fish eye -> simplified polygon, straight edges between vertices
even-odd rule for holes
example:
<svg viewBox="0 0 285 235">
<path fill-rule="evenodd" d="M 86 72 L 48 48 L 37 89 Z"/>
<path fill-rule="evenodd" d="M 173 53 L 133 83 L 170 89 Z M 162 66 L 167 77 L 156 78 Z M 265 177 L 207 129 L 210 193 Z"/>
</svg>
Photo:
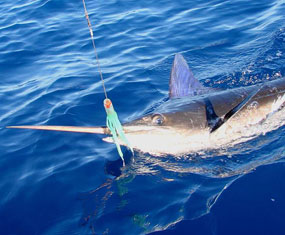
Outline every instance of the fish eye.
<svg viewBox="0 0 285 235">
<path fill-rule="evenodd" d="M 152 116 L 152 120 L 153 124 L 159 125 L 163 124 L 164 121 L 164 117 L 160 114 L 155 114 Z"/>
</svg>

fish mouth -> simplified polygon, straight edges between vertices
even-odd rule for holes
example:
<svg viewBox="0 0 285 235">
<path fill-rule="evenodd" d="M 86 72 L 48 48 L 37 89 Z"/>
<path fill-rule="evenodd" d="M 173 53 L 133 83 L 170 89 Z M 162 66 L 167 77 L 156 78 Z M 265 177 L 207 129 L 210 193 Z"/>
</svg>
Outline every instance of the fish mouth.
<svg viewBox="0 0 285 235">
<path fill-rule="evenodd" d="M 133 134 L 138 133 L 149 132 L 154 130 L 154 127 L 152 126 L 148 126 L 138 125 L 140 126 L 132 125 L 125 125 L 124 124 L 123 129 L 126 135 L 127 134 Z"/>
<path fill-rule="evenodd" d="M 140 135 L 145 134 L 147 134 L 153 131 L 154 130 L 154 126 L 140 125 L 125 124 L 122 126 L 125 135 L 127 139 L 131 142 L 132 136 Z M 109 136 L 102 138 L 103 141 L 110 143 L 114 143 L 113 137 L 110 136 L 110 133 Z M 122 145 L 126 146 L 126 144 L 118 135 L 119 144 Z"/>
</svg>

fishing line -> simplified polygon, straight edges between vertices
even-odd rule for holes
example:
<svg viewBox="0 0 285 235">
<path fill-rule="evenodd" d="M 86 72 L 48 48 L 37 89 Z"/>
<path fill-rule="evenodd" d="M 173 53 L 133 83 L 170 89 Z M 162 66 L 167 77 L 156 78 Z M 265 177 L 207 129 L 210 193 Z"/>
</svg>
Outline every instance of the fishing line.
<svg viewBox="0 0 285 235">
<path fill-rule="evenodd" d="M 133 149 L 131 146 L 124 133 L 123 128 L 118 118 L 118 116 L 116 112 L 110 99 L 108 99 L 103 76 L 100 64 L 98 55 L 95 44 L 92 27 L 90 21 L 85 2 L 86 1 L 82 0 L 84 8 L 85 16 L 87 20 L 88 26 L 90 33 L 91 38 L 94 51 L 96 58 L 98 69 L 100 76 L 105 96 L 104 103 L 103 101 L 104 106 L 107 116 L 106 121 L 106 125 L 110 131 L 111 132 L 114 143 L 116 144 L 117 150 L 123 162 L 123 166 L 125 166 L 125 162 L 123 156 L 120 145 L 120 140 L 126 144 L 126 145 L 131 151 L 134 155 Z"/>
<path fill-rule="evenodd" d="M 86 1 L 82 0 L 83 2 L 84 10 L 86 19 L 87 19 L 88 26 L 90 33 L 91 38 L 94 51 L 96 58 L 98 69 L 100 76 L 104 92 L 106 100 L 108 98 L 107 95 L 107 94 L 104 81 L 102 72 L 97 51 L 96 49 L 95 42 L 93 34 L 92 26 L 90 21 L 86 6 L 85 2 Z"/>
</svg>

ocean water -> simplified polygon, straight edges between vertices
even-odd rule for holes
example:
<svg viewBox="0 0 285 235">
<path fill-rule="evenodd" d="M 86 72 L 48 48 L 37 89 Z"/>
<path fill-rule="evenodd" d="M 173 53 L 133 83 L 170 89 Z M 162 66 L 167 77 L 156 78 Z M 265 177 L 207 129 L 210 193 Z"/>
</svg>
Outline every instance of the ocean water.
<svg viewBox="0 0 285 235">
<path fill-rule="evenodd" d="M 123 168 L 114 145 L 103 142 L 100 136 L 88 134 L 5 129 L 9 125 L 60 125 L 89 126 L 104 125 L 106 116 L 102 103 L 104 95 L 98 72 L 81 1 L 39 0 L 5 0 L 0 2 L 0 140 L 0 230 L 2 235 L 35 234 L 245 234 L 285 234 L 285 195 L 284 126 L 245 143 L 220 151 L 208 151 L 178 158 L 153 156 L 136 152 L 133 158 L 124 148 L 127 165 Z M 224 1 L 219 0 L 145 1 L 96 1 L 86 0 L 108 95 L 112 100 L 122 122 L 134 119 L 168 97 L 168 83 L 171 66 L 175 53 L 183 54 L 194 74 L 203 84 L 221 89 L 228 89 L 255 84 L 280 78 L 285 75 L 285 0 L 259 1 L 246 1 L 242 0 Z"/>
</svg>

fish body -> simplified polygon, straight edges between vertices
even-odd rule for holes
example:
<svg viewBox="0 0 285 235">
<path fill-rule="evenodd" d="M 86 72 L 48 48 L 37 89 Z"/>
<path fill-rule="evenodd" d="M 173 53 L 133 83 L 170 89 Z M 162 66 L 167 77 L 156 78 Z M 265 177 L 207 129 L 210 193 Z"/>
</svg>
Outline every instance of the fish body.
<svg viewBox="0 0 285 235">
<path fill-rule="evenodd" d="M 239 143 L 264 132 L 262 125 L 266 122 L 268 130 L 267 119 L 271 118 L 274 123 L 269 130 L 273 129 L 281 125 L 283 121 L 282 117 L 278 117 L 279 120 L 274 120 L 271 116 L 282 109 L 285 101 L 285 79 L 280 79 L 264 84 L 222 91 L 196 96 L 188 96 L 169 100 L 152 113 L 131 122 L 124 126 L 127 137 L 135 148 L 143 152 L 148 152 L 154 155 L 181 155 L 199 151 L 224 147 L 235 143 Z M 213 126 L 232 112 L 232 115 L 227 120 L 214 131 L 212 131 Z M 237 106 L 245 100 L 250 96 L 246 103 L 238 109 L 234 110 Z M 211 106 L 210 111 L 206 110 Z M 280 125 L 275 125 L 277 121 Z"/>
<path fill-rule="evenodd" d="M 176 156 L 204 150 L 220 148 L 242 142 L 252 138 L 262 133 L 275 129 L 284 124 L 284 117 L 283 108 L 285 101 L 285 79 L 283 78 L 265 83 L 246 87 L 225 90 L 223 91 L 205 87 L 194 77 L 185 60 L 181 54 L 176 54 L 174 60 L 172 67 L 169 85 L 169 99 L 152 112 L 123 125 L 124 132 L 131 145 L 135 150 L 152 154 L 153 155 L 172 155 Z M 93 133 L 109 135 L 110 131 L 105 127 L 84 127 L 50 126 L 12 126 L 9 128 L 19 128 L 48 130 Z M 112 137 L 107 137 L 102 140 L 109 142 L 113 142 Z M 119 143 L 124 145 L 124 140 Z"/>
</svg>

